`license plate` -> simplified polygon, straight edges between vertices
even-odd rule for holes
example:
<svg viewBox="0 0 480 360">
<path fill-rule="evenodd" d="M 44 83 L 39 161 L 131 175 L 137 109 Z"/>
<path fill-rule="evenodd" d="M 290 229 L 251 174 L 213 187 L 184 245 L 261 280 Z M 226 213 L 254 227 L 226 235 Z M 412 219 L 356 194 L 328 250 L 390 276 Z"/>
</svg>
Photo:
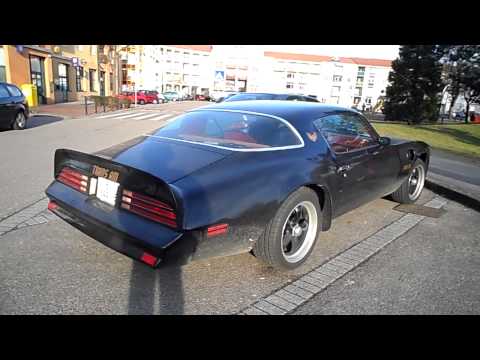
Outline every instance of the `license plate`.
<svg viewBox="0 0 480 360">
<path fill-rule="evenodd" d="M 119 183 L 112 181 L 102 177 L 97 178 L 97 186 L 96 197 L 102 201 L 111 205 L 115 206 L 118 191 Z"/>
</svg>

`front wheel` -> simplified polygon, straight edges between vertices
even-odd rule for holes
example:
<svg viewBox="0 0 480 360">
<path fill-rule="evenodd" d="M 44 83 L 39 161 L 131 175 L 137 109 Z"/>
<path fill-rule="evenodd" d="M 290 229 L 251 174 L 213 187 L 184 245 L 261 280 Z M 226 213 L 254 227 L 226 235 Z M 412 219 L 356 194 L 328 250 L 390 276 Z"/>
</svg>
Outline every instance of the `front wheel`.
<svg viewBox="0 0 480 360">
<path fill-rule="evenodd" d="M 26 128 L 26 124 L 27 120 L 25 114 L 21 111 L 19 111 L 15 116 L 14 123 L 13 121 L 12 128 L 15 130 L 22 130 Z"/>
<path fill-rule="evenodd" d="M 417 159 L 414 164 L 409 176 L 399 188 L 393 193 L 391 195 L 394 201 L 401 203 L 408 204 L 414 203 L 420 196 L 423 189 L 426 177 L 426 168 L 425 164 L 421 159 Z"/>
<path fill-rule="evenodd" d="M 286 199 L 277 212 L 274 217 L 267 225 L 263 234 L 254 245 L 253 252 L 256 256 L 275 268 L 282 270 L 290 270 L 298 267 L 307 259 L 314 247 L 320 227 L 322 216 L 321 210 L 316 193 L 312 190 L 308 188 L 303 187 L 293 193 Z"/>
</svg>

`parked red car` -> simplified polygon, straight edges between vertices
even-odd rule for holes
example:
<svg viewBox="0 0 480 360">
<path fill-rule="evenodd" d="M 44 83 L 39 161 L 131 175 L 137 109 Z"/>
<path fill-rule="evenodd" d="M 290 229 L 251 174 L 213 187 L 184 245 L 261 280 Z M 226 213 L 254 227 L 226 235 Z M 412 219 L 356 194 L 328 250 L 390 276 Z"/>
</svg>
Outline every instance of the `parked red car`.
<svg viewBox="0 0 480 360">
<path fill-rule="evenodd" d="M 158 95 L 153 92 L 141 90 L 137 92 L 137 103 L 143 105 L 143 104 L 152 103 L 157 103 L 159 102 Z M 121 99 L 129 99 L 133 104 L 135 101 L 135 93 L 133 92 L 122 92 L 118 97 Z"/>
</svg>

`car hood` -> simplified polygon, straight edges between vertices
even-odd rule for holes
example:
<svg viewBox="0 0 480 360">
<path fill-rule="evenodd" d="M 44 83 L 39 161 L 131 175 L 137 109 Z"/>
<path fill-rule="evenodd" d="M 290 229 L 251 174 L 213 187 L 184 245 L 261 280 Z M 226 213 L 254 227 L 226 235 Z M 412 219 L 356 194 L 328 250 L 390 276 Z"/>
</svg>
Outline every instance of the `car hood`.
<svg viewBox="0 0 480 360">
<path fill-rule="evenodd" d="M 179 141 L 142 136 L 129 141 L 98 152 L 95 155 L 103 157 L 121 164 L 129 166 L 143 171 L 163 180 L 168 183 L 172 183 L 202 168 L 221 160 L 232 153 L 231 151 L 207 147 L 200 144 L 183 143 Z"/>
</svg>

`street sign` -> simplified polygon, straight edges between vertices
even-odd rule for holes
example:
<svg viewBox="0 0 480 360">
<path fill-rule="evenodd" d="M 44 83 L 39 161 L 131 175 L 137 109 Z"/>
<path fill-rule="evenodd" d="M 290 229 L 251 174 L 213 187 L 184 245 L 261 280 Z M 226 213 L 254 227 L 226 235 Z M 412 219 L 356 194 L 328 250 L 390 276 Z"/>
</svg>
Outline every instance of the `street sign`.
<svg viewBox="0 0 480 360">
<path fill-rule="evenodd" d="M 220 82 L 224 81 L 225 77 L 225 72 L 223 71 L 216 70 L 215 73 L 215 81 Z"/>
</svg>

